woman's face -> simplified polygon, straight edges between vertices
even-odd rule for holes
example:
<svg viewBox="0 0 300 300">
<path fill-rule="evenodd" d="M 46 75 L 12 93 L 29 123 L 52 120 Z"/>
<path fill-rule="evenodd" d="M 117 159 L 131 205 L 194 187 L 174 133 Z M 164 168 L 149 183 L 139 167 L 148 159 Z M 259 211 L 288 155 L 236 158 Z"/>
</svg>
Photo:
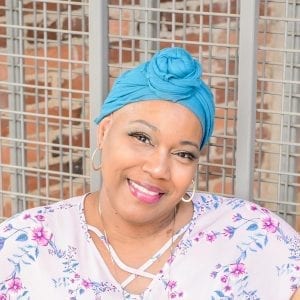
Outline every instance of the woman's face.
<svg viewBox="0 0 300 300">
<path fill-rule="evenodd" d="M 102 151 L 102 185 L 101 196 L 105 198 L 116 213 L 124 219 L 137 223 L 150 221 L 165 216 L 171 212 L 189 187 L 191 183 L 196 170 L 199 156 L 199 148 L 202 132 L 200 123 L 194 114 L 181 105 L 167 101 L 157 100 L 143 101 L 127 105 L 110 116 L 103 119 L 99 126 L 99 140 Z"/>
</svg>

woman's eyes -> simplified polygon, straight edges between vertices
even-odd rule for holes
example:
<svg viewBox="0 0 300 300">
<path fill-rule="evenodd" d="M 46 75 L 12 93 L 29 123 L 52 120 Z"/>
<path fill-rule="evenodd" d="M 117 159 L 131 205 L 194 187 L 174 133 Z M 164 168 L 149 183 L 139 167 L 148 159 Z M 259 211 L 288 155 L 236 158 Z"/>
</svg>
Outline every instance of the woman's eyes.
<svg viewBox="0 0 300 300">
<path fill-rule="evenodd" d="M 181 158 L 186 159 L 190 161 L 194 161 L 196 158 L 196 157 L 193 153 L 187 152 L 176 152 L 178 153 L 174 153 Z"/>
<path fill-rule="evenodd" d="M 144 144 L 152 145 L 152 146 L 154 145 L 152 140 L 150 136 L 147 134 L 143 132 L 139 132 L 133 131 L 135 132 L 130 132 L 127 134 L 131 137 Z M 199 158 L 194 154 L 192 152 L 186 151 L 176 151 L 171 154 L 178 156 L 181 159 L 183 159 L 187 161 L 194 161 Z"/>
<path fill-rule="evenodd" d="M 151 144 L 151 140 L 149 136 L 147 134 L 140 132 L 131 132 L 133 133 L 129 133 L 129 136 L 133 137 L 142 143 Z"/>
</svg>

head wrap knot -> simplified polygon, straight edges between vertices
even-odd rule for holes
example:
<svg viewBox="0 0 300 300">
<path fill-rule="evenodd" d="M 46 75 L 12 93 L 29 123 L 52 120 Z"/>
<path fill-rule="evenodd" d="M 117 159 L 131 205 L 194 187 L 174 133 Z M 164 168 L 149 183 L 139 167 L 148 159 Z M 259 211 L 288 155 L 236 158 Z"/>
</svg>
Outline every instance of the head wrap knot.
<svg viewBox="0 0 300 300">
<path fill-rule="evenodd" d="M 203 135 L 200 148 L 207 143 L 212 133 L 213 128 L 215 107 L 214 107 L 213 96 L 209 88 L 201 79 L 202 71 L 201 65 L 183 48 L 176 47 L 164 49 L 158 52 L 148 61 L 139 65 L 133 69 L 124 73 L 118 78 L 104 102 L 100 115 L 94 120 L 97 124 L 106 116 L 128 104 L 140 101 L 161 99 L 178 103 L 184 106 L 194 113 L 201 123 Z"/>
<path fill-rule="evenodd" d="M 169 48 L 157 53 L 149 62 L 150 63 L 144 65 L 144 72 L 148 80 L 149 87 L 153 90 L 154 93 L 158 93 L 160 97 L 164 97 L 167 99 L 177 100 L 191 97 L 195 88 L 200 88 L 201 84 L 200 78 L 202 74 L 202 72 L 200 64 L 190 56 L 190 54 L 181 48 Z"/>
</svg>

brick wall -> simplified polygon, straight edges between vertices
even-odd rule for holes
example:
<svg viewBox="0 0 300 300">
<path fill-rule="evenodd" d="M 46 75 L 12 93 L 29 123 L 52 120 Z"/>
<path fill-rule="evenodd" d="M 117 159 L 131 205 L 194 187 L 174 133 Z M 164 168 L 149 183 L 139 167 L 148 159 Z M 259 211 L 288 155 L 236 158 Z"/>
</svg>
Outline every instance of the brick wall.
<svg viewBox="0 0 300 300">
<path fill-rule="evenodd" d="M 196 57 L 202 56 L 203 73 L 214 73 L 209 76 L 204 76 L 204 80 L 209 83 L 213 90 L 217 107 L 216 112 L 215 132 L 217 137 L 212 138 L 212 146 L 203 150 L 203 164 L 200 169 L 199 189 L 224 194 L 234 194 L 234 163 L 235 135 L 237 95 L 236 93 L 237 83 L 237 62 L 238 51 L 235 47 L 229 50 L 222 46 L 210 46 L 211 42 L 216 45 L 227 44 L 238 44 L 238 18 L 230 18 L 232 30 L 228 31 L 228 19 L 225 14 L 239 14 L 239 1 L 235 0 L 221 1 L 204 1 L 201 6 L 198 1 L 176 1 L 175 6 L 173 1 L 164 0 L 159 2 L 161 11 L 155 18 L 160 19 L 159 33 L 160 41 L 159 48 L 169 47 L 173 43 L 166 40 L 188 41 L 185 43 L 174 43 L 178 46 L 184 46 Z M 130 38 L 125 37 L 133 35 L 136 29 L 142 27 L 139 23 L 134 27 L 128 20 L 134 19 L 133 12 L 129 10 L 123 9 L 121 15 L 121 28 L 119 23 L 120 11 L 116 9 L 111 11 L 110 18 L 110 33 L 114 35 L 123 35 L 122 41 L 112 39 L 110 51 L 110 63 L 117 65 L 121 59 L 123 64 L 133 65 L 139 59 L 138 52 L 131 49 L 138 49 L 143 47 L 139 41 L 134 41 Z M 262 4 L 260 8 L 260 14 L 271 13 L 272 8 Z M 110 74 L 113 79 L 121 72 L 118 68 L 110 67 Z M 264 129 L 259 132 L 261 138 L 270 138 L 270 130 Z M 184 11 L 175 15 L 168 11 L 174 9 Z M 211 164 L 207 165 L 206 160 L 208 150 Z M 131 0 L 123 1 L 123 5 L 132 4 Z M 110 0 L 110 4 L 119 4 L 117 0 Z M 199 15 L 199 11 L 210 14 Z M 264 160 L 264 152 L 259 159 Z M 183 13 L 187 10 L 191 13 Z M 139 15 L 137 19 L 143 19 Z"/>
<path fill-rule="evenodd" d="M 27 192 L 57 198 L 66 198 L 73 194 L 79 194 L 88 189 L 88 183 L 68 183 L 73 174 L 89 174 L 87 153 L 79 151 L 70 153 L 69 146 L 89 148 L 88 129 L 81 120 L 89 120 L 89 106 L 86 94 L 88 90 L 88 76 L 87 67 L 81 63 L 88 61 L 88 41 L 83 34 L 88 32 L 88 19 L 80 0 L 71 2 L 80 4 L 74 5 L 36 2 L 23 0 L 24 24 L 29 27 L 24 31 L 25 50 L 24 69 L 26 87 L 24 88 L 25 111 L 40 116 L 28 115 L 24 118 L 27 139 L 26 150 L 26 159 L 29 166 L 49 169 L 54 171 L 72 173 L 69 177 L 54 176 L 50 178 L 27 174 L 26 179 Z M 160 48 L 171 46 L 170 38 L 178 41 L 176 45 L 184 46 L 196 56 L 201 55 L 204 73 L 210 73 L 203 78 L 213 87 L 217 108 L 216 113 L 215 136 L 209 149 L 203 151 L 203 163 L 200 169 L 199 189 L 226 194 L 234 194 L 234 160 L 236 113 L 237 61 L 238 50 L 234 47 L 229 49 L 225 46 L 212 46 L 211 42 L 216 45 L 238 44 L 238 18 L 227 18 L 225 14 L 237 14 L 239 10 L 239 0 L 219 1 L 203 1 L 201 6 L 198 1 L 172 1 L 164 0 L 159 2 L 162 11 L 156 16 L 161 22 L 155 26 L 159 32 Z M 131 66 L 140 61 L 140 50 L 143 46 L 139 39 L 133 40 L 130 36 L 139 34 L 142 29 L 139 15 L 131 9 L 110 9 L 109 24 L 110 34 L 121 38 L 110 38 L 109 60 L 110 64 L 110 85 L 121 70 L 119 66 Z M 279 98 L 282 86 L 258 81 L 258 108 L 272 111 L 278 109 L 278 101 L 274 101 L 273 89 L 277 89 Z M 276 199 L 277 187 L 262 182 L 276 180 L 275 175 L 265 173 L 255 184 L 257 198 Z M 258 51 L 258 68 L 259 76 L 265 76 L 264 71 L 271 78 L 275 78 L 279 71 L 271 64 L 267 68 L 263 63 L 266 59 L 282 63 L 282 57 L 278 57 L 278 53 L 270 53 Z M 258 151 L 255 159 L 257 167 L 272 170 L 278 166 L 263 144 L 264 151 Z M 264 24 L 260 23 L 259 45 L 281 47 L 283 36 L 264 33 Z M 257 125 L 257 138 L 271 140 L 280 138 L 277 126 Z M 260 15 L 269 16 L 281 16 L 283 9 L 282 5 L 261 0 Z M 8 65 L 7 56 L 0 54 L 0 81 L 8 81 Z M 1 114 L 0 128 L 2 137 L 10 136 L 9 115 Z M 0 108 L 8 108 L 8 85 L 2 84 L 0 88 Z M 0 163 L 10 164 L 11 147 L 2 143 L 1 148 Z M 6 27 L 0 27 L 0 52 L 7 52 Z M 11 190 L 11 173 L 2 171 L 2 190 Z M 269 113 L 257 113 L 257 120 L 261 120 L 276 123 L 277 116 Z M 0 23 L 6 23 L 5 0 L 0 0 Z M 4 217 L 11 214 L 10 200 L 7 196 L 3 211 Z M 29 141 L 37 141 L 57 144 L 46 149 Z M 139 0 L 123 0 L 122 5 L 141 5 Z M 190 11 L 174 15 L 169 12 L 175 4 L 177 11 Z M 51 58 L 45 68 L 45 60 L 30 58 L 34 55 L 40 58 L 44 57 Z M 268 30 L 277 29 L 278 23 L 270 21 Z M 120 5 L 120 0 L 110 0 L 109 4 Z M 45 36 L 45 23 L 50 30 Z M 36 202 L 29 201 L 28 206 L 36 205 Z M 199 11 L 212 14 L 198 15 Z M 63 30 L 71 30 L 73 34 L 68 34 Z M 43 18 L 47 10 L 47 21 Z M 276 210 L 275 204 L 272 208 Z"/>
<path fill-rule="evenodd" d="M 18 145 L 24 150 L 26 167 L 36 169 L 47 169 L 48 174 L 36 171 L 25 171 L 25 182 L 27 194 L 60 199 L 85 192 L 89 188 L 87 181 L 73 179 L 77 174 L 81 175 L 86 174 L 89 170 L 85 163 L 87 154 L 84 150 L 78 150 L 77 147 L 84 148 L 89 148 L 89 116 L 88 93 L 89 84 L 88 71 L 88 37 L 83 38 L 84 33 L 88 33 L 88 17 L 80 1 L 73 1 L 73 5 L 30 1 L 24 0 L 22 4 L 22 44 L 24 48 L 23 59 L 17 60 L 16 69 L 22 61 L 23 66 L 21 70 L 24 77 L 24 86 L 22 90 L 24 97 L 24 117 L 23 121 L 25 142 Z M 9 68 L 12 51 L 7 36 L 11 34 L 8 13 L 8 1 L 0 0 L 0 23 L 8 26 L 0 28 L 0 79 L 1 83 L 0 88 L 0 108 L 14 110 L 13 106 L 12 85 L 9 78 Z M 0 113 L 1 120 L 0 127 L 2 137 L 14 137 L 13 127 L 9 125 L 12 119 L 21 117 L 16 113 L 8 113 Z M 6 191 L 12 191 L 16 173 L 15 169 L 1 169 L 1 190 Z M 1 149 L 0 163 L 5 164 L 13 163 L 11 158 L 14 142 L 3 140 L 0 145 Z M 10 216 L 12 212 L 11 204 L 14 197 L 4 194 L 3 210 L 0 214 L 6 217 Z M 27 207 L 43 204 L 48 201 L 25 198 Z M 53 172 L 65 172 L 63 176 Z M 18 100 L 16 92 L 15 100 L 17 105 Z"/>
</svg>

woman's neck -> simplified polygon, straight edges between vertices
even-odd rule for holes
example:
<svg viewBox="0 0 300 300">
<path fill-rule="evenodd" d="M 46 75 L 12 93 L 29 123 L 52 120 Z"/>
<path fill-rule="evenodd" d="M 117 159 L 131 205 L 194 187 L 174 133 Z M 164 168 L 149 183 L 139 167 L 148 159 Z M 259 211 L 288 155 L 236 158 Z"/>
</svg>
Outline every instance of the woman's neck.
<svg viewBox="0 0 300 300">
<path fill-rule="evenodd" d="M 150 240 L 155 239 L 160 237 L 164 239 L 171 237 L 174 232 L 174 229 L 177 212 L 177 206 L 173 210 L 157 219 L 146 222 L 134 222 L 130 220 L 124 219 L 121 215 L 117 213 L 111 205 L 108 199 L 102 198 L 99 195 L 97 202 L 97 213 L 100 220 L 100 225 L 103 230 L 110 236 L 110 239 L 116 239 L 122 242 L 133 242 L 138 241 L 138 242 Z"/>
<path fill-rule="evenodd" d="M 121 215 L 116 212 L 110 204 L 110 202 L 107 197 L 101 196 L 100 192 L 95 192 L 88 196 L 85 202 L 85 211 L 87 223 L 93 225 L 103 231 L 105 229 L 110 237 L 111 241 L 116 240 L 123 243 L 138 243 L 156 240 L 165 240 L 171 237 L 173 233 L 177 231 L 191 220 L 193 213 L 193 207 L 192 203 L 180 203 L 172 210 L 169 213 L 154 220 L 146 222 L 135 222 L 129 221 L 121 217 Z M 99 202 L 102 215 L 102 221 L 99 212 Z"/>
</svg>

